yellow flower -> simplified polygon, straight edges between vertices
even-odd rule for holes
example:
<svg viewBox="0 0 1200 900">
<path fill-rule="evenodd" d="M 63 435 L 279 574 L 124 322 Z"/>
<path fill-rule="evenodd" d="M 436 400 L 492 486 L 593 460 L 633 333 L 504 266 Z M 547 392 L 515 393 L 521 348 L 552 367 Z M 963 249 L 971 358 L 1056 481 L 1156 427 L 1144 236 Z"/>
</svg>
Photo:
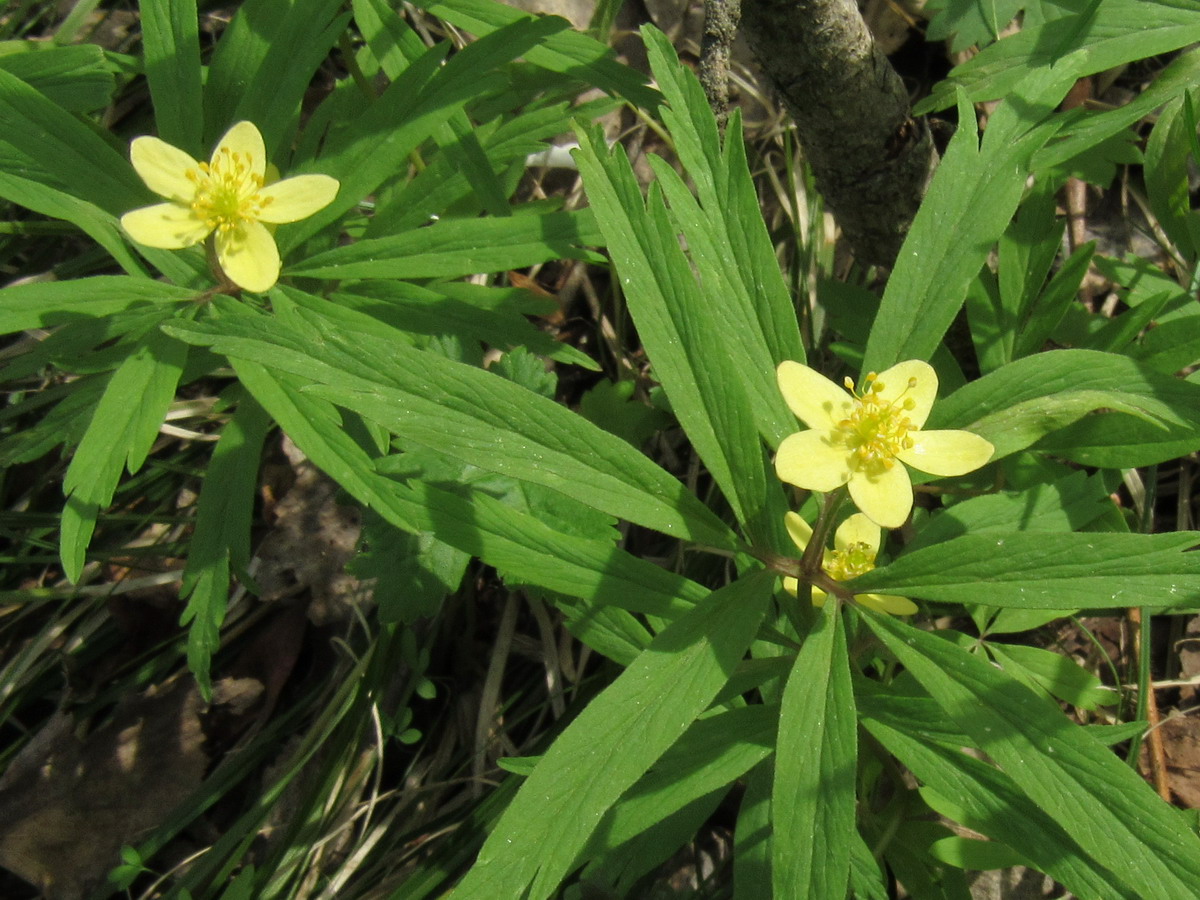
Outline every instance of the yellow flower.
<svg viewBox="0 0 1200 900">
<path fill-rule="evenodd" d="M 862 513 L 857 513 L 847 518 L 836 530 L 834 538 L 835 548 L 823 550 L 822 570 L 836 581 L 847 581 L 875 568 L 875 560 L 881 543 L 881 529 Z M 855 602 L 878 611 L 898 615 L 909 615 L 918 611 L 918 607 L 909 599 L 898 596 L 878 594 L 855 594 Z M 796 513 L 790 512 L 785 515 L 786 526 L 792 539 L 803 552 L 812 536 L 812 528 Z M 798 590 L 798 579 L 785 576 L 783 583 L 784 589 L 795 597 Z M 815 606 L 823 606 L 827 595 L 815 585 L 812 589 L 812 601 Z"/>
<path fill-rule="evenodd" d="M 131 164 L 150 189 L 170 202 L 133 210 L 120 218 L 126 234 L 143 245 L 164 249 L 180 249 L 195 245 L 214 233 L 216 256 L 222 270 L 234 284 L 249 291 L 264 292 L 277 282 L 281 265 L 271 226 L 306 218 L 331 203 L 340 187 L 337 179 L 321 174 L 302 175 L 267 184 L 268 164 L 263 138 L 254 123 L 243 121 L 232 126 L 221 139 L 208 163 L 197 162 L 190 155 L 155 137 L 142 136 L 131 143 Z"/>
<path fill-rule="evenodd" d="M 810 368 L 794 361 L 781 362 L 777 372 L 780 389 L 790 409 L 810 429 L 789 436 L 781 443 L 774 463 L 779 479 L 807 490 L 829 492 L 845 484 L 855 505 L 879 526 L 893 528 L 902 525 L 913 508 L 912 482 L 903 463 L 938 477 L 961 475 L 979 468 L 991 458 L 995 448 L 981 436 L 961 430 L 922 431 L 937 393 L 937 375 L 931 366 L 917 359 L 899 363 L 881 374 L 869 373 L 860 391 L 848 377 L 844 389 Z"/>
</svg>

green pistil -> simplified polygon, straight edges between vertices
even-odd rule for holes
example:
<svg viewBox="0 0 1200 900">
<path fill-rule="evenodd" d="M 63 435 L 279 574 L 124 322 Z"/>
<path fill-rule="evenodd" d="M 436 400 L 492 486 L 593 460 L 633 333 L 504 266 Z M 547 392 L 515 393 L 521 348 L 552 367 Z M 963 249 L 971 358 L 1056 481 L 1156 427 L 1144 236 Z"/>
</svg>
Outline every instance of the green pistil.
<svg viewBox="0 0 1200 900">
<path fill-rule="evenodd" d="M 826 550 L 823 567 L 829 576 L 838 581 L 848 581 L 875 568 L 874 562 L 875 554 L 869 544 L 857 542 L 843 549 Z"/>
</svg>

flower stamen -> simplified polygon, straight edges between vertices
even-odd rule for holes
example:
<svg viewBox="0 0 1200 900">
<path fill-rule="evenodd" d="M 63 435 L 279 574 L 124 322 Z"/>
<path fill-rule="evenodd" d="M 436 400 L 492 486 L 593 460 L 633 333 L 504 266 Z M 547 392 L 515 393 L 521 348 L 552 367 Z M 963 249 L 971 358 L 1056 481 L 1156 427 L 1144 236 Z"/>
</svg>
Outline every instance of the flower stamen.
<svg viewBox="0 0 1200 900">
<path fill-rule="evenodd" d="M 871 372 L 865 377 L 861 390 L 857 389 L 853 379 L 847 376 L 843 383 L 854 399 L 853 406 L 849 416 L 837 422 L 835 436 L 849 451 L 848 458 L 855 468 L 870 477 L 893 468 L 897 454 L 914 446 L 910 433 L 920 430 L 905 413 L 915 409 L 915 400 L 905 395 L 916 386 L 916 378 L 910 378 L 904 392 L 891 400 L 885 402 L 882 395 L 886 387 L 875 372 Z"/>
<path fill-rule="evenodd" d="M 190 205 L 193 212 L 209 229 L 223 233 L 228 233 L 240 228 L 243 224 L 259 221 L 262 211 L 274 198 L 260 193 L 264 185 L 264 178 L 255 172 L 251 154 L 233 151 L 226 147 L 220 147 L 211 163 L 199 162 L 196 168 L 186 171 L 186 178 L 196 185 L 196 192 Z"/>
</svg>

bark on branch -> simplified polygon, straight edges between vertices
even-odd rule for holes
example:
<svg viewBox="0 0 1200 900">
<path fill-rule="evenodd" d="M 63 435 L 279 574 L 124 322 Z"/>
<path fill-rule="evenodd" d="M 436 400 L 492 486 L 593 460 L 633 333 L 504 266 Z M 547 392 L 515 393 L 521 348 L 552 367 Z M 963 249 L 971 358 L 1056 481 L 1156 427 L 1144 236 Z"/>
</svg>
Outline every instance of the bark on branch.
<svg viewBox="0 0 1200 900">
<path fill-rule="evenodd" d="M 937 157 L 926 123 L 912 118 L 908 95 L 899 77 L 874 42 L 853 0 L 742 0 L 742 22 L 746 36 L 797 125 L 798 136 L 824 198 L 860 261 L 891 267 L 919 205 Z"/>
</svg>

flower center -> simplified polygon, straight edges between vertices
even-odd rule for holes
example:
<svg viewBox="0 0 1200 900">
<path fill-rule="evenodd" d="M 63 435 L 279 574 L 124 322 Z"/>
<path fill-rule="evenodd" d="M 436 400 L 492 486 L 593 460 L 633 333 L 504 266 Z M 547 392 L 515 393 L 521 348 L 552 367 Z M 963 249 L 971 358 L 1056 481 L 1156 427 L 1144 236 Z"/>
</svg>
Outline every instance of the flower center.
<svg viewBox="0 0 1200 900">
<path fill-rule="evenodd" d="M 197 169 L 189 169 L 185 174 L 197 187 L 191 206 L 192 211 L 212 229 L 227 232 L 239 227 L 244 223 L 257 221 L 262 211 L 274 198 L 259 193 L 264 184 L 263 178 L 253 172 L 249 155 L 232 151 L 222 146 L 211 163 L 200 162 Z"/>
<path fill-rule="evenodd" d="M 856 390 L 854 383 L 848 376 L 844 384 L 854 398 L 853 408 L 848 417 L 837 423 L 835 434 L 847 448 L 852 466 L 870 476 L 875 476 L 893 467 L 896 454 L 914 445 L 909 433 L 918 430 L 905 413 L 915 408 L 915 399 L 902 395 L 891 401 L 884 401 L 880 393 L 886 388 L 873 372 L 867 375 L 861 390 Z M 907 390 L 916 386 L 916 378 L 909 381 Z"/>
<path fill-rule="evenodd" d="M 843 549 L 825 550 L 822 567 L 830 577 L 838 581 L 847 581 L 874 569 L 875 552 L 871 546 L 863 542 L 856 542 Z"/>
</svg>

